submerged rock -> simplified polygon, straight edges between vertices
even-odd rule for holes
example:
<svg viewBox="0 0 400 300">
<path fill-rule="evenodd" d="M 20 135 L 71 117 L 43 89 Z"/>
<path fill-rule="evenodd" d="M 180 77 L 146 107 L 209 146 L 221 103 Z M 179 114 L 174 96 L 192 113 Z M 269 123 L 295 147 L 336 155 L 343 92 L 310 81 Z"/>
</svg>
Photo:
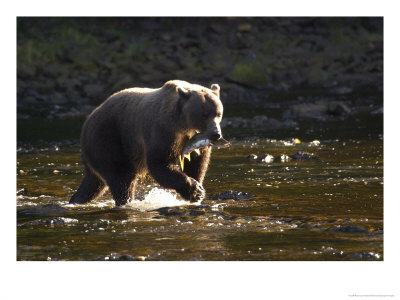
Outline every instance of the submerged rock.
<svg viewBox="0 0 400 300">
<path fill-rule="evenodd" d="M 229 190 L 222 193 L 212 195 L 211 198 L 213 200 L 226 200 L 230 199 L 235 200 L 240 200 L 250 198 L 255 196 L 253 195 L 248 193 L 236 191 Z"/>
<path fill-rule="evenodd" d="M 185 214 L 185 209 L 184 209 L 181 207 L 164 207 L 154 210 L 156 211 L 160 214 L 166 216 L 180 216 L 184 214 Z"/>
<path fill-rule="evenodd" d="M 357 253 L 353 253 L 346 256 L 345 258 L 351 260 L 379 260 L 381 256 L 377 253 L 371 252 L 359 252 Z"/>
<path fill-rule="evenodd" d="M 246 157 L 249 159 L 255 160 L 259 157 L 258 156 L 254 154 L 250 154 Z"/>
<path fill-rule="evenodd" d="M 366 232 L 368 231 L 363 228 L 358 226 L 339 226 L 337 227 L 329 228 L 328 231 L 344 232 L 353 233 L 357 233 Z"/>
<path fill-rule="evenodd" d="M 290 156 L 291 159 L 299 161 L 319 161 L 321 160 L 314 155 L 314 154 L 303 151 L 299 151 L 294 154 Z"/>
<path fill-rule="evenodd" d="M 198 210 L 192 209 L 194 210 L 190 210 L 187 214 L 187 215 L 192 216 L 198 216 L 205 215 L 206 212 L 205 209 Z"/>
<path fill-rule="evenodd" d="M 130 255 L 121 255 L 118 259 L 118 261 L 137 261 L 138 259 Z"/>
</svg>

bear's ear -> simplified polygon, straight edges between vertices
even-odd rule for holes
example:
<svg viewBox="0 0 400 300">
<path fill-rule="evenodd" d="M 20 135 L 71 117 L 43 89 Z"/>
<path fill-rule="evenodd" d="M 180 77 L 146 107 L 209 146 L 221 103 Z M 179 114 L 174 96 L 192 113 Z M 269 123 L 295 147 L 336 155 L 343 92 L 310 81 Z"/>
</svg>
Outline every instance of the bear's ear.
<svg viewBox="0 0 400 300">
<path fill-rule="evenodd" d="M 181 87 L 179 87 L 177 88 L 179 96 L 179 97 L 183 99 L 188 99 L 190 96 L 190 91 L 187 90 Z"/>
<path fill-rule="evenodd" d="M 220 97 L 220 86 L 217 84 L 212 84 L 211 87 L 211 91 L 212 89 L 213 93 L 219 97 Z"/>
</svg>

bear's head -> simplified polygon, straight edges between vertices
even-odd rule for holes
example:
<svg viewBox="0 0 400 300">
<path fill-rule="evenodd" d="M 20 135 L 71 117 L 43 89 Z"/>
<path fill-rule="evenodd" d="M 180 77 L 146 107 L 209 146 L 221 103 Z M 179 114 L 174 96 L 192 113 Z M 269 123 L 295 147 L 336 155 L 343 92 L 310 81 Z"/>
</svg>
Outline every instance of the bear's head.
<svg viewBox="0 0 400 300">
<path fill-rule="evenodd" d="M 177 89 L 179 96 L 179 101 L 181 116 L 186 126 L 186 128 L 196 130 L 209 136 L 210 140 L 218 140 L 222 135 L 220 125 L 223 112 L 223 106 L 219 97 L 220 95 L 220 88 L 218 84 L 212 84 L 210 89 L 202 87 L 190 89 L 183 87 L 178 87 Z"/>
</svg>

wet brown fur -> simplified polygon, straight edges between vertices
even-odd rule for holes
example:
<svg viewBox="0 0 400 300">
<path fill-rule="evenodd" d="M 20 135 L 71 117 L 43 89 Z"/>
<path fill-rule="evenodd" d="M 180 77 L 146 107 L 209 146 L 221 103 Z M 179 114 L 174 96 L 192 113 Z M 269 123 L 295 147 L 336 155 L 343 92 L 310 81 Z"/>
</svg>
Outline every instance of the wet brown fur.
<svg viewBox="0 0 400 300">
<path fill-rule="evenodd" d="M 108 185 L 117 205 L 123 205 L 133 197 L 137 178 L 149 172 L 163 187 L 176 189 L 184 198 L 194 201 L 198 199 L 204 191 L 201 185 L 208 167 L 211 149 L 205 149 L 199 157 L 194 156 L 192 162 L 185 164 L 185 174 L 174 166 L 184 146 L 195 130 L 212 132 L 220 130 L 219 123 L 222 116 L 222 105 L 219 99 L 219 85 L 212 85 L 211 89 L 181 81 L 175 80 L 166 82 L 161 88 L 156 89 L 142 88 L 132 88 L 123 90 L 112 95 L 89 115 L 82 128 L 81 141 L 82 160 L 85 166 L 85 176 L 78 190 L 71 198 L 70 203 L 85 203 L 100 196 Z M 201 119 L 200 114 L 209 115 L 208 119 Z"/>
</svg>

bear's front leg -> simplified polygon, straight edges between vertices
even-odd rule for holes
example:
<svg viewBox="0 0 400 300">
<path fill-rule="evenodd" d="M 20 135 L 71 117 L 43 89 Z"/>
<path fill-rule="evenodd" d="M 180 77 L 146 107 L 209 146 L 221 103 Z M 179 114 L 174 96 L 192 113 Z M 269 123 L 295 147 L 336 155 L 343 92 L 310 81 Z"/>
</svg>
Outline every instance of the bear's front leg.
<svg viewBox="0 0 400 300">
<path fill-rule="evenodd" d="M 200 150 L 200 155 L 199 155 L 195 152 L 191 153 L 190 161 L 186 160 L 185 159 L 184 166 L 184 173 L 185 173 L 190 177 L 194 178 L 195 179 L 202 184 L 206 173 L 208 168 L 210 158 L 211 154 L 211 146 L 209 149 L 208 147 Z"/>
<path fill-rule="evenodd" d="M 205 191 L 202 185 L 198 181 L 193 178 L 189 177 L 185 174 L 180 171 L 173 163 L 169 163 L 164 160 L 155 158 L 148 155 L 147 164 L 148 169 L 150 173 L 157 182 L 163 187 L 169 189 L 175 189 L 183 198 L 192 202 L 196 202 L 205 199 Z"/>
</svg>

